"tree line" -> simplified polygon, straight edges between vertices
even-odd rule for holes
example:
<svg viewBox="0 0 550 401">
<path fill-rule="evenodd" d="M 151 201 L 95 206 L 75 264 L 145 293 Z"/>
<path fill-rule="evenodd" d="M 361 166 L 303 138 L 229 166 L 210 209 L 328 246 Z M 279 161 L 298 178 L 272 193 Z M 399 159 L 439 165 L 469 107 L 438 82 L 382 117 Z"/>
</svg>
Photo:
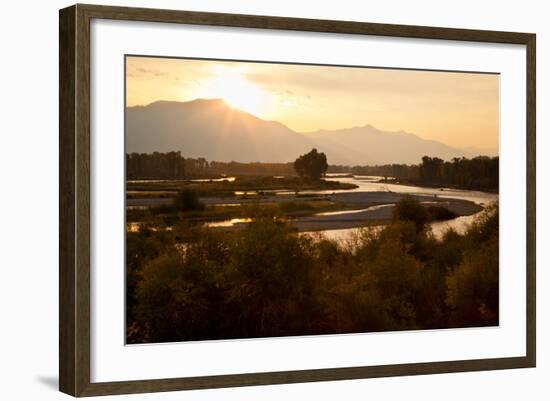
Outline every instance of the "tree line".
<svg viewBox="0 0 550 401">
<path fill-rule="evenodd" d="M 134 153 L 126 154 L 126 173 L 127 179 L 180 179 L 189 178 L 207 173 L 209 169 L 209 162 L 204 158 L 183 158 L 180 151 L 174 151 L 165 153 L 157 152 L 149 153 Z"/>
<path fill-rule="evenodd" d="M 499 186 L 499 157 L 494 157 L 480 156 L 470 159 L 464 158 L 454 158 L 449 162 L 436 157 L 432 157 L 424 156 L 419 167 L 419 178 L 421 183 L 434 184 L 454 185 L 463 188 L 469 189 L 492 190 L 498 190 Z"/>
<path fill-rule="evenodd" d="M 197 158 L 183 157 L 180 151 L 175 152 L 132 153 L 126 154 L 126 175 L 128 179 L 179 179 L 202 178 L 213 178 L 222 175 L 283 175 L 288 176 L 294 174 L 294 170 L 293 163 L 263 163 L 259 162 L 245 163 L 232 161 L 230 162 L 208 161 L 202 157 Z"/>
<path fill-rule="evenodd" d="M 394 164 L 371 166 L 347 166 L 335 165 L 329 166 L 328 173 L 345 173 L 361 175 L 379 176 L 405 183 L 411 183 L 419 185 L 431 185 L 454 186 L 466 189 L 479 190 L 499 190 L 499 157 L 480 156 L 469 159 L 464 157 L 460 158 L 454 158 L 449 162 L 437 157 L 424 156 L 418 165 Z"/>
<path fill-rule="evenodd" d="M 126 174 L 128 179 L 175 179 L 198 178 L 209 178 L 221 175 L 272 175 L 291 176 L 296 174 L 304 179 L 317 181 L 326 173 L 328 166 L 326 155 L 318 152 L 314 148 L 308 153 L 300 156 L 292 163 L 264 163 L 258 162 L 244 163 L 232 161 L 230 162 L 208 161 L 204 158 L 185 158 L 181 155 L 181 151 L 164 153 L 158 152 L 148 153 L 136 153 L 126 154 Z"/>
<path fill-rule="evenodd" d="M 171 179 L 214 178 L 223 175 L 237 175 L 290 176 L 295 175 L 308 180 L 318 180 L 327 173 L 345 173 L 360 175 L 380 176 L 400 182 L 422 185 L 452 186 L 475 190 L 499 190 L 499 157 L 478 156 L 470 159 L 463 157 L 446 161 L 437 157 L 424 156 L 418 165 L 394 164 L 371 166 L 355 166 L 329 165 L 325 154 L 314 149 L 300 156 L 292 163 L 266 163 L 256 162 L 250 163 L 209 161 L 202 157 L 196 158 L 184 158 L 180 152 L 131 153 L 126 155 L 127 179 Z"/>
</svg>

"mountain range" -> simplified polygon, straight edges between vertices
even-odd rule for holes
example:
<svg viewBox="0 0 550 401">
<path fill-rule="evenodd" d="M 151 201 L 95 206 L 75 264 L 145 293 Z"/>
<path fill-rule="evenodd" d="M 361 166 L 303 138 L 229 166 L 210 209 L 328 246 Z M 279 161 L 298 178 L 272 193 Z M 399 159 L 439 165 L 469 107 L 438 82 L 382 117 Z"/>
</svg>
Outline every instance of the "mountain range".
<svg viewBox="0 0 550 401">
<path fill-rule="evenodd" d="M 329 164 L 354 165 L 372 165 L 394 163 L 417 164 L 423 155 L 436 156 L 448 161 L 454 157 L 471 157 L 476 155 L 470 150 L 454 148 L 437 141 L 423 139 L 411 133 L 382 131 L 370 125 L 336 130 L 321 130 L 313 132 L 299 133 L 278 122 L 263 120 L 251 114 L 230 106 L 220 99 L 197 99 L 189 102 L 158 101 L 145 106 L 126 107 L 126 151 L 143 153 L 177 151 L 181 151 L 184 157 L 203 157 L 208 160 L 248 162 L 292 162 L 300 155 L 314 148 L 326 153 Z"/>
</svg>

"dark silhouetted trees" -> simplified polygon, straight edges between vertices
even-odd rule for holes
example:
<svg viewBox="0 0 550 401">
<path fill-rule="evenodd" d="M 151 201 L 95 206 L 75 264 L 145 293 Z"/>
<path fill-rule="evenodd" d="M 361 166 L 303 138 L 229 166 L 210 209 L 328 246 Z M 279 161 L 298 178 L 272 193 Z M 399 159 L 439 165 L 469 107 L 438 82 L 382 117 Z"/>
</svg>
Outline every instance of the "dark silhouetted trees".
<svg viewBox="0 0 550 401">
<path fill-rule="evenodd" d="M 313 180 L 319 180 L 327 172 L 328 166 L 326 155 L 323 153 L 319 153 L 317 149 L 313 149 L 308 153 L 300 156 L 294 163 L 294 168 L 297 174 L 302 178 Z"/>
<path fill-rule="evenodd" d="M 479 156 L 471 159 L 463 158 L 454 158 L 449 162 L 445 162 L 441 159 L 424 156 L 420 168 L 420 182 L 427 184 L 446 185 L 455 186 L 466 189 L 491 190 L 498 190 L 499 186 L 499 158 L 495 157 Z"/>
<path fill-rule="evenodd" d="M 410 183 L 421 185 L 451 186 L 466 189 L 477 190 L 498 191 L 499 185 L 499 157 L 479 156 L 471 159 L 465 158 L 454 158 L 450 161 L 445 161 L 437 157 L 424 156 L 419 165 L 392 164 L 377 166 L 330 166 L 327 172 L 336 173 L 347 173 L 359 175 L 390 177 L 401 183 Z"/>
<path fill-rule="evenodd" d="M 183 158 L 180 151 L 178 152 L 169 152 L 165 153 L 155 152 L 149 154 L 145 153 L 132 153 L 126 155 L 126 175 L 127 179 L 171 179 L 200 178 L 209 174 L 209 162 L 204 158 Z"/>
<path fill-rule="evenodd" d="M 155 152 L 150 154 L 140 153 L 132 153 L 126 155 L 126 175 L 127 179 L 181 179 L 185 177 L 186 168 L 185 163 L 185 159 L 181 156 L 181 152 L 173 152 L 163 153 Z"/>
<path fill-rule="evenodd" d="M 420 180 L 424 182 L 431 183 L 442 183 L 444 160 L 437 157 L 432 157 L 424 156 L 422 158 L 422 162 L 419 169 Z"/>
<path fill-rule="evenodd" d="M 314 149 L 308 153 L 302 155 L 293 163 L 248 163 L 208 161 L 204 158 L 183 158 L 180 152 L 142 154 L 134 153 L 126 154 L 127 179 L 175 179 L 214 178 L 226 175 L 236 175 L 291 176 L 294 172 L 303 179 L 317 181 L 327 172 L 377 176 L 393 179 L 402 183 L 411 183 L 419 185 L 452 186 L 467 189 L 497 191 L 499 182 L 499 157 L 479 156 L 471 159 L 463 158 L 454 158 L 450 161 L 445 161 L 437 157 L 424 156 L 419 165 L 392 164 L 377 166 L 328 166 L 326 155 Z"/>
<path fill-rule="evenodd" d="M 174 152 L 162 153 L 156 152 L 148 154 L 144 153 L 131 153 L 126 155 L 126 167 L 128 179 L 176 179 L 209 178 L 218 177 L 222 175 L 273 175 L 290 176 L 295 174 L 293 163 L 265 163 L 257 162 L 251 163 L 208 161 L 204 157 L 194 158 L 185 158 L 181 156 L 181 152 Z"/>
</svg>

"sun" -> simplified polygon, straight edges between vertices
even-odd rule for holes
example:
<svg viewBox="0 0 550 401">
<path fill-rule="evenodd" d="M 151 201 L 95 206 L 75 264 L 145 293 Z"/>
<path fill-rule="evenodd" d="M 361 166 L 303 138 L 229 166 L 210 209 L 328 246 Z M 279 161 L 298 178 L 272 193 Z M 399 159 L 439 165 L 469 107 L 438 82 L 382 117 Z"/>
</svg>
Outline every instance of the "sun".
<svg viewBox="0 0 550 401">
<path fill-rule="evenodd" d="M 238 79 L 236 80 L 223 81 L 220 85 L 218 89 L 220 93 L 220 97 L 227 103 L 232 106 L 253 114 L 261 114 L 264 105 L 265 97 L 261 90 L 254 85 L 243 79 Z"/>
<path fill-rule="evenodd" d="M 229 106 L 234 107 L 255 115 L 260 115 L 265 112 L 267 97 L 266 93 L 256 85 L 247 80 L 247 79 L 237 72 L 229 71 L 221 71 L 213 78 L 209 82 L 202 94 L 203 97 L 210 98 L 222 98 Z"/>
</svg>

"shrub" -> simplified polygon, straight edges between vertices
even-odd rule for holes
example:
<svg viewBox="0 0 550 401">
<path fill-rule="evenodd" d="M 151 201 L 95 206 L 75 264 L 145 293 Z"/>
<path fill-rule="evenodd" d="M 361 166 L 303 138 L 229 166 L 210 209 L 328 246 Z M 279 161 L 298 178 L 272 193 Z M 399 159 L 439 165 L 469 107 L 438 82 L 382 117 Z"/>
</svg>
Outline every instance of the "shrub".
<svg viewBox="0 0 550 401">
<path fill-rule="evenodd" d="M 248 228 L 242 232 L 231 251 L 232 282 L 236 284 L 231 287 L 229 297 L 232 301 L 235 313 L 238 320 L 242 336 L 263 336 L 296 335 L 309 329 L 308 321 L 314 318 L 313 305 L 314 301 L 311 297 L 312 287 L 315 281 L 313 276 L 316 265 L 312 249 L 313 243 L 311 239 L 294 235 L 285 224 L 276 222 L 271 219 L 261 219 L 249 224 Z"/>
<path fill-rule="evenodd" d="M 446 302 L 450 309 L 450 325 L 458 327 L 493 325 L 498 324 L 499 308 L 498 300 L 499 296 L 499 223 L 498 203 L 488 207 L 470 227 L 464 237 L 464 248 L 462 260 L 459 266 L 450 273 L 447 278 L 447 295 Z"/>
<path fill-rule="evenodd" d="M 430 221 L 440 221 L 449 220 L 458 217 L 458 215 L 445 207 L 437 205 L 432 205 L 427 208 L 427 210 Z"/>
<path fill-rule="evenodd" d="M 205 205 L 200 201 L 198 196 L 196 192 L 191 189 L 186 188 L 179 191 L 176 196 L 173 202 L 173 205 L 176 210 L 184 212 L 187 211 L 201 211 L 205 209 Z"/>
<path fill-rule="evenodd" d="M 136 293 L 138 301 L 135 307 L 135 315 L 140 323 L 133 326 L 140 334 L 136 342 L 146 342 L 150 341 L 161 342 L 197 339 L 213 339 L 222 337 L 227 331 L 223 317 L 226 313 L 221 309 L 224 292 L 223 284 L 227 283 L 224 274 L 227 258 L 228 245 L 221 236 L 207 230 L 193 229 L 194 242 L 185 243 L 185 247 L 176 247 L 174 243 L 166 244 L 163 254 L 145 263 L 142 273 L 142 280 L 137 284 Z"/>
<path fill-rule="evenodd" d="M 425 208 L 416 200 L 410 196 L 406 196 L 396 203 L 393 212 L 393 217 L 394 221 L 410 221 L 414 222 L 416 226 L 418 231 L 424 229 L 426 224 L 429 220 L 429 215 Z"/>
<path fill-rule="evenodd" d="M 448 289 L 446 302 L 451 309 L 451 324 L 459 327 L 493 325 L 498 324 L 498 300 L 499 296 L 498 275 L 498 237 L 494 237 L 489 241 L 478 245 L 478 248 L 467 253 L 462 262 L 447 278 L 447 285 Z"/>
</svg>

